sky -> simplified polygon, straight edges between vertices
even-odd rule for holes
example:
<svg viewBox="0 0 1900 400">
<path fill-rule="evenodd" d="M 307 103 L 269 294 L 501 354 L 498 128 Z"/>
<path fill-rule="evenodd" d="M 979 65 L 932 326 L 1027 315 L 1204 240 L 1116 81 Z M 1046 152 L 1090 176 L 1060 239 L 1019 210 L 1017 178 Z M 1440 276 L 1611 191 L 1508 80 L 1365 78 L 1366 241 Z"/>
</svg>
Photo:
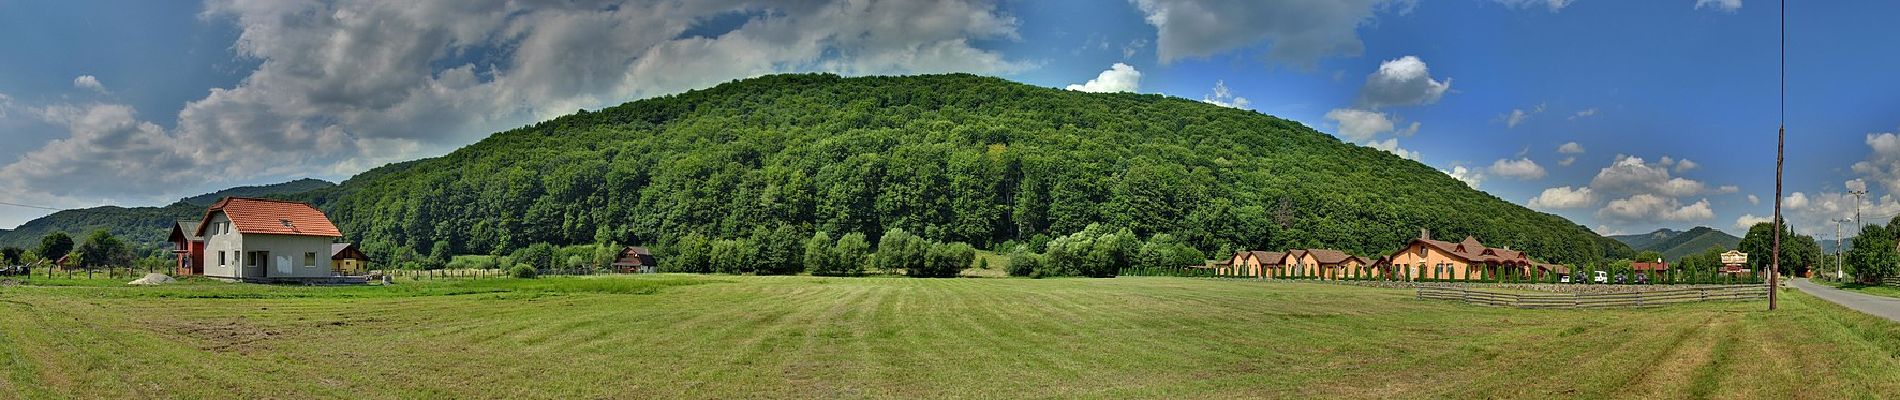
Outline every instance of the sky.
<svg viewBox="0 0 1900 400">
<path fill-rule="evenodd" d="M 1841 217 L 1883 224 L 1900 212 L 1900 93 L 1900 42 L 1887 26 L 1900 9 L 1897 2 L 1799 2 L 1787 10 L 1786 109 L 1780 103 L 1779 3 L 1756 0 L 1340 0 L 1334 1 L 1096 0 L 576 1 L 545 4 L 495 0 L 334 1 L 224 0 L 193 2 L 111 1 L 40 2 L 0 0 L 0 165 L 0 227 L 12 227 L 59 209 L 104 205 L 155 206 L 224 188 L 312 177 L 335 181 L 387 163 L 441 155 L 498 131 L 573 112 L 780 72 L 831 72 L 850 76 L 966 72 L 1069 90 L 1159 93 L 1293 119 L 1345 141 L 1415 159 L 1502 199 L 1568 218 L 1605 235 L 1707 226 L 1739 235 L 1773 213 L 1775 130 L 1785 120 L 1787 132 L 1784 214 L 1795 230 L 1830 240 Z"/>
</svg>

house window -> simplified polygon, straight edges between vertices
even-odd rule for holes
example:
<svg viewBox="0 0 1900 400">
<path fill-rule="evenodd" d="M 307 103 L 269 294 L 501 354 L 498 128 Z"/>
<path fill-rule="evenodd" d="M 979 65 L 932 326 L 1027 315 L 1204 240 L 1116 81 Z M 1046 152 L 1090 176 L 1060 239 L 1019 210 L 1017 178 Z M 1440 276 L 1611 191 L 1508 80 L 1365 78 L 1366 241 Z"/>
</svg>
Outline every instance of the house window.
<svg viewBox="0 0 1900 400">
<path fill-rule="evenodd" d="M 226 256 L 226 252 L 222 251 L 218 252 L 218 265 L 222 267 L 224 266 L 228 266 L 227 258 Z"/>
<path fill-rule="evenodd" d="M 316 267 L 316 253 L 312 252 L 306 252 L 304 256 L 304 266 L 308 268 L 312 268 Z"/>
</svg>

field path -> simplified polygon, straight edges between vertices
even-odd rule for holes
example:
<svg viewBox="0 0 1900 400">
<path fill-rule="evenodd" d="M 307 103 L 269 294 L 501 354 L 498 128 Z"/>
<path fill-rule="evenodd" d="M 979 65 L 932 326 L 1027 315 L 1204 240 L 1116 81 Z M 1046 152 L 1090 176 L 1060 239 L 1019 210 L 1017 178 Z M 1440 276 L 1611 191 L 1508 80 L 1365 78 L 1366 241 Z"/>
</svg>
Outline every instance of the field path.
<svg viewBox="0 0 1900 400">
<path fill-rule="evenodd" d="M 1791 279 L 1791 285 L 1807 293 L 1854 310 L 1900 322 L 1900 298 L 1886 297 L 1849 292 L 1829 286 L 1812 283 L 1806 278 Z"/>
</svg>

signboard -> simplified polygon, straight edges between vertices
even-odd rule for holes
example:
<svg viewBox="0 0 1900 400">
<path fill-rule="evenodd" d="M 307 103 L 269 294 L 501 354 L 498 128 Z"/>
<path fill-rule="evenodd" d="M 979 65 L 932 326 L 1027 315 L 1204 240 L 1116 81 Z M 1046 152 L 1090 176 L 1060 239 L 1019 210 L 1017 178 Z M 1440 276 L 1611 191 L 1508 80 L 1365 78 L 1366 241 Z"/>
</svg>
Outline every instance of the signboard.
<svg viewBox="0 0 1900 400">
<path fill-rule="evenodd" d="M 1733 250 L 1720 254 L 1721 263 L 1728 266 L 1736 266 L 1746 264 L 1748 259 L 1748 254 L 1734 250 Z"/>
<path fill-rule="evenodd" d="M 1730 273 L 1740 273 L 1745 271 L 1743 266 L 1739 265 L 1732 264 L 1730 265 L 1726 265 L 1723 272 Z"/>
</svg>

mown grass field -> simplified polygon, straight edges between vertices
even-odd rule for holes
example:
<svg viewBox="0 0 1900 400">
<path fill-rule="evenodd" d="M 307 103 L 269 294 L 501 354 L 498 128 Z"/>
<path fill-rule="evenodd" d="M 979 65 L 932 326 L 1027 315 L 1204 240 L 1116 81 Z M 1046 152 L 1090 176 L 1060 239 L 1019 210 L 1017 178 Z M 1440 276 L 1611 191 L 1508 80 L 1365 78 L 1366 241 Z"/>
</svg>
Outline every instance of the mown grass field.
<svg viewBox="0 0 1900 400">
<path fill-rule="evenodd" d="M 1849 291 L 1872 295 L 1892 297 L 1900 297 L 1900 286 L 1882 285 L 1865 285 L 1853 283 L 1833 283 L 1833 286 Z"/>
<path fill-rule="evenodd" d="M 1639 310 L 1516 310 L 1412 299 L 1412 291 L 1307 283 L 1171 278 L 1061 279 L 952 279 L 662 276 L 411 282 L 391 287 L 290 287 L 194 282 L 162 287 L 77 286 L 0 288 L 0 398 L 948 398 L 1895 398 L 1900 389 L 1900 326 L 1792 292 L 1785 294 L 1782 310 L 1769 313 L 1762 302 L 1708 303 Z"/>
</svg>

